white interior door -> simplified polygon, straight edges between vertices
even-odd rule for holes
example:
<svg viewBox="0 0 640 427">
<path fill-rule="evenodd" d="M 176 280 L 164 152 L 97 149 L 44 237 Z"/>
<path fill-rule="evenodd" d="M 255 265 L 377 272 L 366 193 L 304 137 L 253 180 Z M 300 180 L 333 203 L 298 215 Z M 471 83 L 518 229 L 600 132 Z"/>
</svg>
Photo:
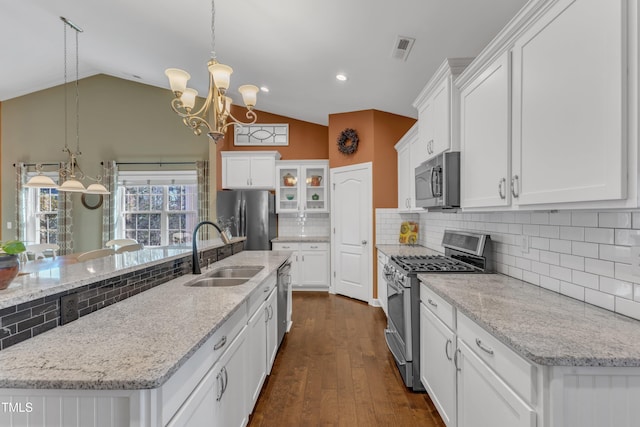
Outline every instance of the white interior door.
<svg viewBox="0 0 640 427">
<path fill-rule="evenodd" d="M 333 274 L 332 281 L 332 292 L 371 303 L 372 293 L 371 267 L 372 263 L 372 175 L 371 162 L 356 165 L 331 169 L 332 197 L 331 221 L 334 234 L 332 241 Z"/>
</svg>

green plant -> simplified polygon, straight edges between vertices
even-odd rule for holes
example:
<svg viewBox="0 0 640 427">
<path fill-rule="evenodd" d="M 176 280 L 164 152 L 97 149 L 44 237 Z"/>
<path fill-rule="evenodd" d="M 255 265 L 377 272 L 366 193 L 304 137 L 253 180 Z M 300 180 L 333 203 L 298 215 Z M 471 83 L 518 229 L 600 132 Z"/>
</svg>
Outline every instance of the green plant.
<svg viewBox="0 0 640 427">
<path fill-rule="evenodd" d="M 18 254 L 26 251 L 26 247 L 25 247 L 24 243 L 18 240 L 13 240 L 5 242 L 0 242 L 0 247 L 1 251 L 7 254 L 12 255 Z"/>
</svg>

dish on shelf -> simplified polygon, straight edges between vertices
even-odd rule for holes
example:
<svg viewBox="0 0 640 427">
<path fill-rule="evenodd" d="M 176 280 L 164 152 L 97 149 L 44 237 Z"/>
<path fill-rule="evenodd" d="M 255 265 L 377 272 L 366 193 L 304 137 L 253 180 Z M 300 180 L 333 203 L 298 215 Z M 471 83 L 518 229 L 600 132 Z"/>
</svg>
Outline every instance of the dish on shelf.
<svg viewBox="0 0 640 427">
<path fill-rule="evenodd" d="M 292 194 L 287 194 L 286 197 L 286 199 L 290 201 L 294 199 L 294 195 Z"/>
</svg>

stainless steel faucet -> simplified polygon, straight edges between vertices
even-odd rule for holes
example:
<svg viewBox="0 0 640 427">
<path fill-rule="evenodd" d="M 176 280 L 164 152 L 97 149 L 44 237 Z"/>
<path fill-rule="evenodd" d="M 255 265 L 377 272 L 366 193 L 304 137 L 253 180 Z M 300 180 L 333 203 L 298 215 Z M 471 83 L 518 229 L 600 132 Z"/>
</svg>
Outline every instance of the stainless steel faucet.
<svg viewBox="0 0 640 427">
<path fill-rule="evenodd" d="M 222 230 L 218 225 L 213 222 L 209 221 L 202 221 L 196 225 L 193 232 L 192 245 L 192 261 L 193 267 L 192 274 L 201 274 L 200 263 L 199 264 L 197 245 L 197 233 L 200 227 L 204 225 L 211 225 L 216 228 L 219 233 L 222 234 Z"/>
</svg>

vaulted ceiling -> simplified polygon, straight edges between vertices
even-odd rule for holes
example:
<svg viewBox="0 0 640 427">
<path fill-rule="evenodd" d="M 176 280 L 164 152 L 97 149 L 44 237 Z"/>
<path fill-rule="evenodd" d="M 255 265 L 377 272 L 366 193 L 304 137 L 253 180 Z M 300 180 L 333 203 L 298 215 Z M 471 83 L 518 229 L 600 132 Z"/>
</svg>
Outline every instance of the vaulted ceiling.
<svg viewBox="0 0 640 427">
<path fill-rule="evenodd" d="M 468 57 L 477 55 L 524 4 L 523 0 L 217 0 L 215 29 L 217 60 L 234 68 L 231 83 L 231 96 L 239 102 L 236 87 L 246 83 L 269 87 L 270 92 L 259 94 L 257 109 L 325 125 L 329 114 L 367 109 L 376 109 L 416 118 L 412 102 L 445 57 Z M 64 79 L 63 25 L 59 17 L 64 16 L 85 30 L 79 37 L 81 78 L 100 73 L 168 89 L 164 69 L 171 67 L 181 68 L 193 75 L 189 85 L 206 95 L 208 83 L 206 66 L 211 50 L 211 5 L 209 0 L 21 0 L 0 2 L 0 101 L 61 84 Z M 416 40 L 406 61 L 392 58 L 397 36 L 412 37 Z M 344 73 L 349 79 L 342 83 L 335 79 L 336 73 Z M 70 36 L 69 51 L 74 46 Z M 69 69 L 73 71 L 72 54 Z"/>
</svg>

